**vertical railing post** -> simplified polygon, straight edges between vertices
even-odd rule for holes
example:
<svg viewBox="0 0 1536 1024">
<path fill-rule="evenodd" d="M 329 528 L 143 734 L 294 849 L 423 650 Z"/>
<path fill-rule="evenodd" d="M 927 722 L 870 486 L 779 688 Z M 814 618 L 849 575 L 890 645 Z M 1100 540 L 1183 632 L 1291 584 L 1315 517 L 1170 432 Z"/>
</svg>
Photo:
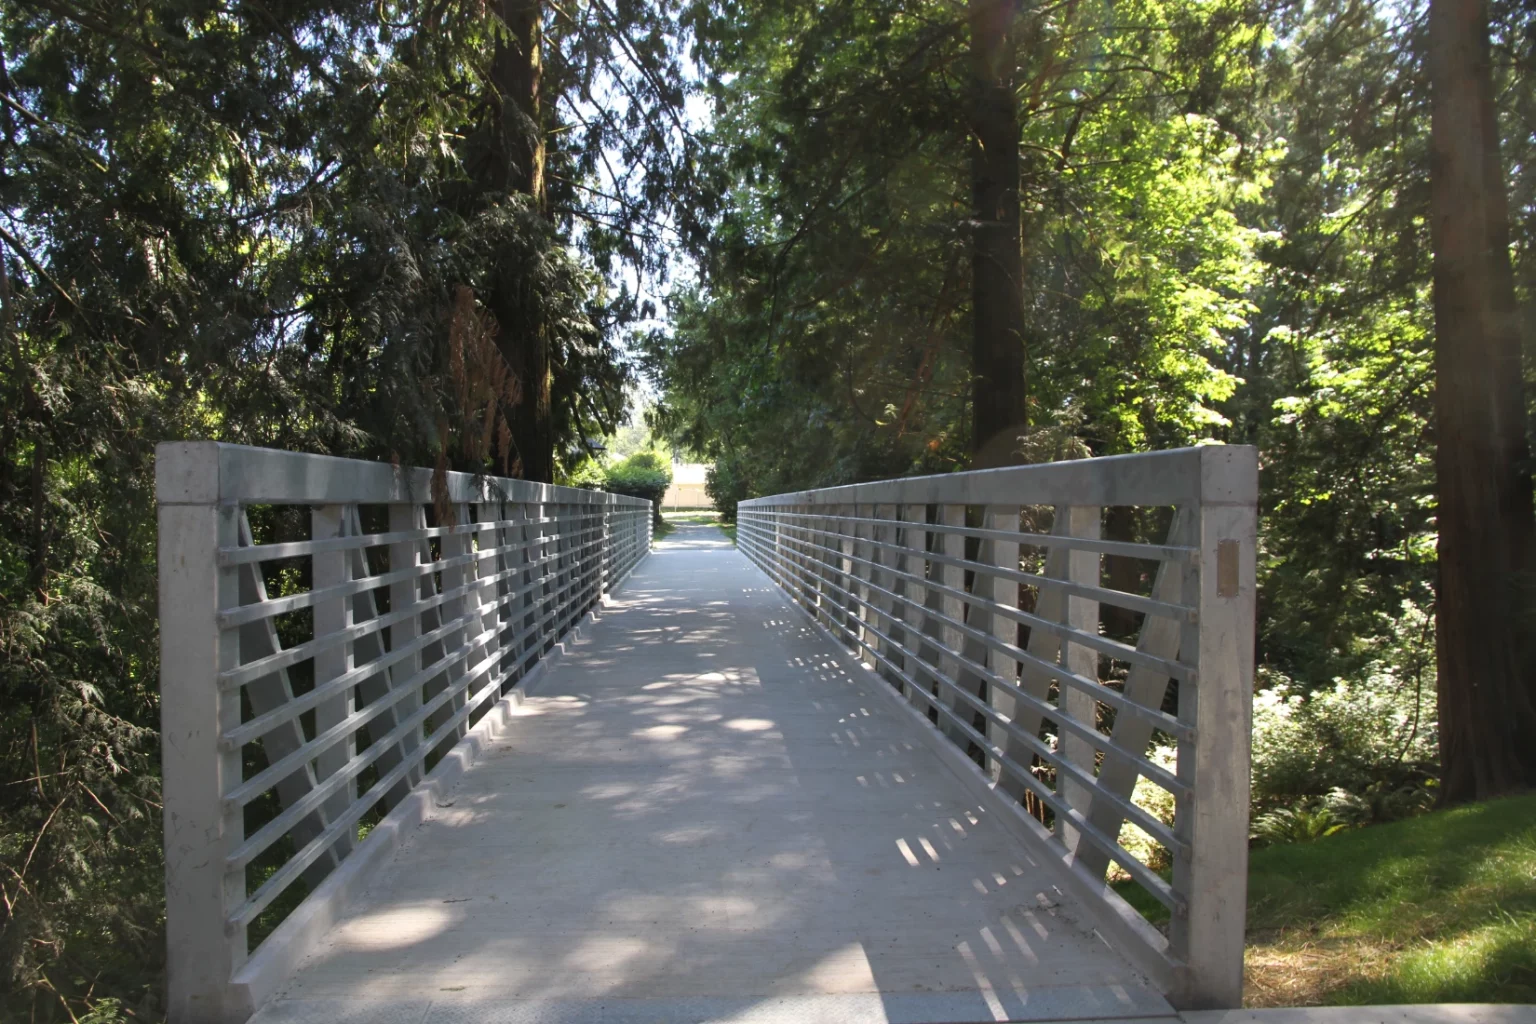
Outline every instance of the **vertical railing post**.
<svg viewBox="0 0 1536 1024">
<path fill-rule="evenodd" d="M 979 560 L 989 566 L 1016 573 L 1020 566 L 1020 545 L 1015 541 L 983 539 L 979 546 Z M 994 574 L 984 583 L 979 569 L 975 587 L 978 595 L 988 597 L 1002 607 L 1018 607 L 1020 587 L 1017 580 Z M 1004 644 L 1017 646 L 1018 622 L 1005 615 L 973 608 L 977 628 L 984 629 Z M 985 506 L 982 524 L 984 528 L 1010 533 L 1018 531 L 1021 513 L 1019 504 Z M 994 648 L 983 647 L 977 650 L 977 661 L 990 666 L 996 676 L 1010 683 L 1017 683 L 1019 676 L 1018 662 L 1010 655 Z M 989 682 L 986 687 L 989 705 L 1011 721 L 1017 717 L 1016 701 L 1012 694 Z M 985 734 L 1002 749 L 1026 765 L 1029 760 L 1027 754 L 1021 756 L 1008 736 L 993 722 L 989 721 L 982 727 Z M 1001 762 L 988 757 L 991 775 L 1009 793 L 1018 783 L 1005 776 Z"/>
<path fill-rule="evenodd" d="M 1097 704 L 1095 696 L 1076 687 L 1064 686 L 1060 689 L 1059 707 L 1063 714 L 1091 730 L 1096 730 Z M 1064 624 L 1074 630 L 1093 636 L 1099 635 L 1100 609 L 1098 601 L 1074 595 L 1066 597 Z M 1067 516 L 1066 534 L 1074 538 L 1097 539 L 1101 536 L 1101 507 L 1075 505 L 1057 509 L 1057 514 Z M 1071 548 L 1067 556 L 1067 580 L 1083 586 L 1099 587 L 1102 557 L 1097 552 Z M 1077 676 L 1097 682 L 1099 657 L 1096 650 L 1068 640 L 1062 653 L 1062 666 Z M 1065 759 L 1090 776 L 1095 772 L 1096 750 L 1091 742 L 1068 733 L 1061 736 L 1061 750 Z M 1091 790 L 1069 778 L 1063 778 L 1058 788 L 1073 809 L 1087 815 L 1092 795 Z M 1068 849 L 1076 853 L 1080 840 L 1079 831 L 1058 817 L 1059 830 Z"/>
<path fill-rule="evenodd" d="M 549 488 L 541 484 L 539 498 L 536 506 L 539 523 L 535 534 L 537 542 L 535 548 L 539 562 L 536 609 L 537 621 L 536 630 L 540 661 L 552 644 L 551 635 L 554 620 L 555 578 L 558 566 L 553 554 L 554 542 L 551 537 L 561 527 L 557 519 L 558 509 L 550 500 Z"/>
<path fill-rule="evenodd" d="M 614 537 L 612 528 L 613 508 L 612 496 L 604 494 L 601 510 L 601 529 L 599 598 L 611 589 L 614 573 Z"/>
<path fill-rule="evenodd" d="M 775 506 L 763 509 L 772 524 L 772 546 L 770 554 L 772 564 L 776 566 L 781 584 L 788 592 L 791 588 L 787 585 L 787 555 L 782 518 L 779 507 Z"/>
<path fill-rule="evenodd" d="M 1195 728 L 1195 742 L 1180 745 L 1178 775 L 1193 786 L 1178 808 L 1176 830 L 1191 848 L 1191 857 L 1174 878 L 1175 889 L 1185 894 L 1188 909 L 1173 916 L 1170 929 L 1171 950 L 1187 965 L 1186 990 L 1175 995 L 1180 1008 L 1224 1008 L 1241 1006 L 1246 898 L 1254 637 L 1257 468 L 1254 448 L 1215 446 L 1202 449 L 1199 506 L 1197 620 L 1184 634 L 1196 644 L 1197 683 L 1179 687 L 1179 719 Z"/>
<path fill-rule="evenodd" d="M 903 604 L 902 615 L 905 624 L 904 637 L 910 651 L 904 658 L 904 666 L 914 685 L 924 687 L 924 693 L 932 694 L 932 686 L 924 669 L 924 652 L 932 649 L 922 641 L 928 590 L 926 584 L 928 567 L 927 552 L 927 506 L 923 504 L 905 504 L 898 509 L 904 522 L 901 568 L 905 572 L 925 582 L 910 581 L 903 584 L 902 592 L 907 599 Z M 908 697 L 922 714 L 927 715 L 928 701 L 915 698 L 911 692 Z"/>
<path fill-rule="evenodd" d="M 481 501 L 472 506 L 476 522 L 481 527 L 469 536 L 476 556 L 470 567 L 470 581 L 479 581 L 479 585 L 473 592 L 473 605 L 479 613 L 475 622 L 480 633 L 490 633 L 482 648 L 470 660 L 471 665 L 482 662 L 488 665 L 484 685 L 499 674 L 502 652 L 501 607 L 498 601 L 500 585 L 491 581 L 499 572 L 503 564 L 501 553 L 490 554 L 500 547 L 502 508 L 500 501 Z M 469 685 L 469 692 L 474 693 L 477 684 L 472 680 Z M 481 495 L 488 498 L 496 495 Z"/>
<path fill-rule="evenodd" d="M 532 624 L 532 580 L 536 578 L 529 565 L 535 557 L 528 521 L 530 517 L 528 503 L 519 501 L 511 503 L 506 514 L 510 522 L 508 530 L 508 543 L 514 545 L 514 549 L 508 556 L 507 565 L 515 570 L 509 578 L 509 590 L 512 594 L 507 610 L 507 643 L 511 644 L 508 660 L 519 666 L 508 684 L 520 682 L 531 666 L 522 662 L 523 655 L 536 643 L 537 637 L 526 635 Z"/>
<path fill-rule="evenodd" d="M 434 686 L 431 696 L 435 697 L 445 689 L 455 691 L 446 704 L 433 714 L 434 724 L 450 717 L 462 708 L 468 697 L 466 674 L 473 661 L 468 647 L 473 637 L 466 617 L 469 609 L 477 606 L 477 589 L 470 586 L 475 570 L 473 563 L 461 563 L 441 571 L 442 592 L 458 591 L 459 595 L 445 602 L 440 613 L 440 621 L 458 623 L 443 640 L 442 647 L 449 660 L 441 686 Z M 471 523 L 471 507 L 468 503 L 456 502 L 449 506 L 451 512 L 445 525 L 455 526 L 455 532 L 441 536 L 440 552 L 443 562 L 473 555 L 473 535 L 463 529 Z M 461 720 L 453 729 L 455 741 L 467 732 L 467 723 Z"/>
<path fill-rule="evenodd" d="M 420 615 L 413 610 L 420 601 L 423 577 L 415 576 L 389 584 L 389 605 L 391 614 L 401 614 L 402 618 L 389 626 L 390 647 L 393 652 L 415 642 L 422 632 Z M 393 533 L 407 533 L 425 528 L 424 510 L 421 504 L 395 503 L 388 506 L 388 528 Z M 388 547 L 390 572 L 417 568 L 421 559 L 421 541 L 412 538 L 393 543 Z M 401 689 L 422 667 L 421 653 L 417 651 L 396 662 L 390 667 L 390 687 L 392 692 Z M 395 713 L 400 721 L 408 720 L 421 705 L 421 687 L 418 683 L 395 704 Z M 400 758 L 409 757 L 421 744 L 422 728 L 418 724 L 400 739 Z M 421 771 L 419 766 L 409 770 L 404 781 L 407 787 L 413 787 L 420 781 Z"/>
<path fill-rule="evenodd" d="M 869 604 L 869 582 L 872 577 L 872 547 L 867 541 L 872 535 L 872 528 L 869 524 L 859 523 L 853 529 L 850 545 L 852 572 L 849 587 L 853 609 L 851 614 L 850 629 L 858 639 L 867 643 L 872 642 L 870 629 L 876 625 Z M 855 518 L 869 518 L 871 513 L 870 506 L 855 503 L 849 506 Z M 863 650 L 858 650 L 855 655 L 863 660 L 868 656 Z"/>
<path fill-rule="evenodd" d="M 239 701 L 221 698 L 217 674 L 238 664 L 238 630 L 220 631 L 218 613 L 239 603 L 236 570 L 218 565 L 218 549 L 238 544 L 238 508 L 221 505 L 218 447 L 207 443 L 166 443 L 157 448 L 158 552 L 161 665 L 161 722 L 166 890 L 168 1019 L 175 1024 L 242 1019 L 254 1008 L 230 1005 L 230 978 L 246 957 L 245 929 L 226 927 L 227 913 L 245 897 L 244 871 L 226 869 L 226 855 L 243 840 L 242 812 L 223 807 L 223 794 L 241 781 L 241 751 L 222 748 L 220 733 L 239 725 Z"/>
<path fill-rule="evenodd" d="M 341 632 L 351 625 L 351 601 L 345 596 L 318 601 L 313 608 L 314 636 L 322 636 Z M 347 551 L 334 550 L 315 553 L 311 558 L 311 581 L 315 590 L 337 586 L 347 581 Z M 342 642 L 318 653 L 314 659 L 314 684 L 318 686 L 350 671 L 353 666 L 351 643 Z M 355 711 L 354 688 L 350 688 L 322 701 L 315 710 L 315 730 L 319 734 L 343 722 Z M 327 505 L 311 509 L 311 538 L 316 541 L 337 539 L 345 534 L 347 508 L 342 505 Z M 349 762 L 356 752 L 354 736 L 347 736 L 323 750 L 315 760 L 316 782 L 323 782 Z M 355 776 L 326 799 L 322 806 L 322 822 L 326 824 L 343 814 L 356 798 Z M 345 856 L 352 844 L 344 835 L 334 845 L 334 856 L 338 860 Z"/>
<path fill-rule="evenodd" d="M 904 520 L 907 506 L 898 503 L 890 505 L 890 516 L 892 523 L 887 532 L 888 543 L 893 545 L 883 563 L 888 567 L 886 573 L 887 589 L 895 596 L 887 600 L 887 609 L 892 617 L 882 624 L 891 640 L 887 653 L 894 669 L 910 673 L 911 669 L 906 652 L 908 638 L 905 626 L 907 588 L 904 576 L 910 564 L 907 529 Z M 892 683 L 910 700 L 915 699 L 907 692 L 908 686 L 892 673 Z"/>
<path fill-rule="evenodd" d="M 839 573 L 838 580 L 843 592 L 839 596 L 839 623 L 849 635 L 857 636 L 859 620 L 858 613 L 856 564 L 853 560 L 855 538 L 858 532 L 858 524 L 845 521 L 857 517 L 856 505 L 850 504 L 839 504 L 836 512 L 845 522 L 839 531 L 838 545 L 839 557 L 838 561 Z"/>
<path fill-rule="evenodd" d="M 940 626 L 939 632 L 942 642 L 940 661 L 942 671 L 952 680 L 964 679 L 956 653 L 964 649 L 964 636 L 955 624 L 964 624 L 966 602 L 956 594 L 964 592 L 965 568 L 960 564 L 965 558 L 965 536 L 956 532 L 945 532 L 940 535 L 939 550 L 949 561 L 940 564 L 940 582 L 950 590 L 940 596 L 938 603 L 939 611 L 949 620 Z M 965 525 L 967 508 L 962 504 L 942 504 L 939 508 L 938 524 L 962 529 Z M 975 713 L 957 693 L 951 692 L 946 701 L 958 717 L 969 722 Z M 951 739 L 965 746 L 970 742 L 949 718 L 940 718 L 940 727 Z"/>
<path fill-rule="evenodd" d="M 606 548 L 606 536 L 604 506 L 590 501 L 583 506 L 588 528 L 584 539 L 586 567 L 586 606 L 591 607 L 600 602 L 604 587 L 604 560 Z"/>
</svg>

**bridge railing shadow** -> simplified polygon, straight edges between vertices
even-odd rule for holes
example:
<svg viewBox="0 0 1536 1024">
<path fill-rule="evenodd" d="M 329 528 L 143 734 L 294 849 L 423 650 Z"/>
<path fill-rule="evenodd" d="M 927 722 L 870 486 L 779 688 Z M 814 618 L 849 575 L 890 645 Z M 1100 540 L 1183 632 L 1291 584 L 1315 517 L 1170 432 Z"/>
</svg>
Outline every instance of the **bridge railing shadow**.
<svg viewBox="0 0 1536 1024">
<path fill-rule="evenodd" d="M 931 726 L 924 733 L 998 813 L 1040 842 L 1078 900 L 1099 910 L 1106 936 L 1186 1006 L 1235 1006 L 1241 1004 L 1255 593 L 1257 454 L 1246 446 L 1206 447 L 873 482 L 750 499 L 737 506 L 739 547 L 809 616 L 811 623 L 904 697 L 910 716 Z M 1141 906 L 1160 903 L 1169 925 L 1158 928 L 1109 883 L 1119 880 L 1138 886 Z"/>
<path fill-rule="evenodd" d="M 381 900 L 342 925 L 322 959 L 336 977 L 369 980 L 350 992 L 364 1001 L 330 1008 L 348 1014 L 425 1003 L 426 1020 L 481 1019 L 488 1008 L 515 1001 L 552 1024 L 590 1020 L 593 999 L 669 1020 L 722 1019 L 770 1010 L 791 1021 L 809 993 L 896 1021 L 1046 1019 L 1088 1009 L 1105 1018 L 1155 1013 L 1160 1002 L 1126 977 L 1106 979 L 1104 948 L 1028 853 L 986 822 L 988 810 L 967 798 L 906 722 L 887 711 L 871 688 L 888 684 L 839 657 L 743 561 L 707 535 L 688 533 L 657 546 L 673 571 L 634 576 L 614 609 L 572 651 L 558 690 L 524 705 L 504 747 L 492 751 L 434 820 Z M 957 919 L 966 931 L 935 934 Z"/>
</svg>

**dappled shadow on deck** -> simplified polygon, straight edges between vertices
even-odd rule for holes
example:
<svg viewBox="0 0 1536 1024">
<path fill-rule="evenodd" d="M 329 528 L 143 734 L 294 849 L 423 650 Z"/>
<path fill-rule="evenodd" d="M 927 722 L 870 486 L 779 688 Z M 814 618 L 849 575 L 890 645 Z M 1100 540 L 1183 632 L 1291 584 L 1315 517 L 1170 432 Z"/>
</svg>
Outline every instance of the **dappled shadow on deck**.
<svg viewBox="0 0 1536 1024">
<path fill-rule="evenodd" d="M 712 527 L 684 527 L 662 543 L 516 717 L 515 725 L 416 834 L 293 983 L 259 1016 L 261 1021 L 541 1021 L 995 1021 L 1167 1014 L 1168 1006 L 1092 933 L 1090 921 L 1055 889 L 1030 856 L 985 816 L 874 687 L 886 685 L 833 654 L 767 581 Z"/>
</svg>

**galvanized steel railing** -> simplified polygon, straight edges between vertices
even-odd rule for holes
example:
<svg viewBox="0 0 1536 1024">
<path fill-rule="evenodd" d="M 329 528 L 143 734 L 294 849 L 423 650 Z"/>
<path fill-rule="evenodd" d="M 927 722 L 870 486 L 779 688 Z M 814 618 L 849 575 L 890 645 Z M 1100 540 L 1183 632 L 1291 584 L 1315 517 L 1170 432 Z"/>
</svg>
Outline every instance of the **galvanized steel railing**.
<svg viewBox="0 0 1536 1024">
<path fill-rule="evenodd" d="M 753 499 L 738 505 L 738 546 L 829 634 L 904 695 L 938 747 L 1018 833 L 1042 840 L 1076 895 L 1102 910 L 1101 932 L 1152 974 L 1180 1007 L 1236 1007 L 1242 992 L 1255 594 L 1257 455 L 1251 447 L 1212 447 L 884 481 Z M 1156 928 L 1108 883 L 1136 886 L 1167 910 L 1168 925 Z M 1153 812 L 1160 803 L 1173 805 L 1172 822 Z"/>
<path fill-rule="evenodd" d="M 435 491 L 429 470 L 210 443 L 172 443 L 158 450 L 161 669 L 170 1010 L 172 1021 L 244 1020 L 335 916 L 366 864 L 379 861 L 399 832 L 422 816 L 429 793 L 462 767 L 485 731 L 475 726 L 545 662 L 557 643 L 649 552 L 652 505 L 643 499 L 506 479 L 447 474 Z"/>
</svg>

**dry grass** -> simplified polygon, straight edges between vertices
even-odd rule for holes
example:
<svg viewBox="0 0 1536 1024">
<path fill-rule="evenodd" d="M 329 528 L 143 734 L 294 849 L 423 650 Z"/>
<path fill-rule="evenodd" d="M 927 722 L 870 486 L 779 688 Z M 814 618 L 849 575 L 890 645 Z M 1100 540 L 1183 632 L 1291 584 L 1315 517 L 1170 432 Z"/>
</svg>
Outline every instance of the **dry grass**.
<svg viewBox="0 0 1536 1024">
<path fill-rule="evenodd" d="M 1346 832 L 1317 841 L 1256 850 L 1251 861 L 1246 1005 L 1278 1006 L 1445 1002 L 1536 1002 L 1536 796 L 1524 796 L 1424 815 L 1404 821 Z"/>
<path fill-rule="evenodd" d="M 1250 862 L 1245 1004 L 1253 1007 L 1458 1002 L 1536 1003 L 1536 798 L 1534 794 L 1426 814 L 1402 821 L 1347 831 L 1311 842 L 1274 846 L 1253 851 Z M 1156 924 L 1167 921 L 1164 909 L 1131 882 L 1116 888 Z"/>
<path fill-rule="evenodd" d="M 1245 958 L 1244 1005 L 1251 1007 L 1283 1007 L 1329 1004 L 1329 995 L 1362 981 L 1378 982 L 1387 978 L 1393 958 L 1402 950 L 1398 944 L 1370 942 L 1359 936 L 1318 936 L 1309 929 L 1298 932 L 1283 932 L 1268 936 L 1250 936 Z"/>
</svg>

